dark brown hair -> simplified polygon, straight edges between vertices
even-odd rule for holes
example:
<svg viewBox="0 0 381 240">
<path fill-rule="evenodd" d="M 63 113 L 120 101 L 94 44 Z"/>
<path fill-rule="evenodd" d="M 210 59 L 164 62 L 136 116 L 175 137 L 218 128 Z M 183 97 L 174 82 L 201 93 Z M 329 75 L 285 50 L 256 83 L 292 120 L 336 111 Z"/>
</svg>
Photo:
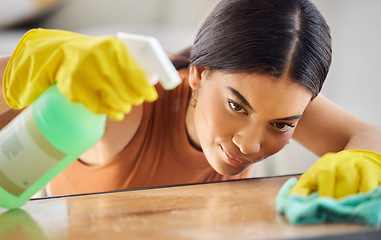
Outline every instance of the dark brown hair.
<svg viewBox="0 0 381 240">
<path fill-rule="evenodd" d="M 313 3 L 307 0 L 221 0 L 216 6 L 202 25 L 191 49 L 183 51 L 177 58 L 180 67 L 195 66 L 207 67 L 211 70 L 231 72 L 257 72 L 268 73 L 278 77 L 285 75 L 302 85 L 313 94 L 313 99 L 320 92 L 330 66 L 332 53 L 330 31 L 326 22 Z"/>
</svg>

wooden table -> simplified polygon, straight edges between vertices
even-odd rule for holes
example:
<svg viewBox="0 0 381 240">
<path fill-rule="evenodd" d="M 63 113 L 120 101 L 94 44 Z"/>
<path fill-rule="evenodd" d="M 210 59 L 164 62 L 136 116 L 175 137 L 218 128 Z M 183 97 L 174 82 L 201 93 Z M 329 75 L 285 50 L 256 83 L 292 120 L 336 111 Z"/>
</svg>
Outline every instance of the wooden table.
<svg viewBox="0 0 381 240">
<path fill-rule="evenodd" d="M 325 238 L 330 239 L 381 239 L 381 230 L 362 225 L 342 224 L 332 224 L 295 226 L 288 224 L 282 216 L 277 215 L 275 208 L 275 198 L 281 186 L 290 176 L 272 178 L 252 179 L 214 183 L 167 187 L 96 194 L 71 196 L 32 200 L 20 209 L 11 211 L 0 209 L 0 239 L 75 239 L 84 240 L 107 239 L 111 240 L 120 239 L 161 239 L 165 240 L 176 239 L 205 239 L 209 240 L 220 239 L 309 239 Z"/>
</svg>

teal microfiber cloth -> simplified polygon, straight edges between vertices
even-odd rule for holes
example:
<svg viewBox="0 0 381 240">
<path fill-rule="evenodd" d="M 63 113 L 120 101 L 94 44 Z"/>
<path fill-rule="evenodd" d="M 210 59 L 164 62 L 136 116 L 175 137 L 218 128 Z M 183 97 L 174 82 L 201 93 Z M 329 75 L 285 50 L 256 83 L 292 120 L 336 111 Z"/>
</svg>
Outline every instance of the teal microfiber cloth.
<svg viewBox="0 0 381 240">
<path fill-rule="evenodd" d="M 342 222 L 362 224 L 375 226 L 379 226 L 381 223 L 381 186 L 371 192 L 354 194 L 340 199 L 336 199 L 327 197 L 319 197 L 317 191 L 307 196 L 302 196 L 294 194 L 290 196 L 289 193 L 291 189 L 297 182 L 297 178 L 290 178 L 281 188 L 276 198 L 276 208 L 277 212 L 285 216 L 288 221 L 293 224 L 308 224 L 330 222 Z"/>
</svg>

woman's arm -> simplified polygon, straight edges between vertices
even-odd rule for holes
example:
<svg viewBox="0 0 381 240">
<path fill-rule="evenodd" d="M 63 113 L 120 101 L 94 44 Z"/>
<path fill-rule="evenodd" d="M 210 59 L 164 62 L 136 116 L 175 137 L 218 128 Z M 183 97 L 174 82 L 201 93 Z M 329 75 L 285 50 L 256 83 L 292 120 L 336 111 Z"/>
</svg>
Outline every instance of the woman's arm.
<svg viewBox="0 0 381 240">
<path fill-rule="evenodd" d="M 295 131 L 293 138 L 307 148 L 319 156 L 321 156 L 328 152 L 337 152 L 346 149 L 363 149 L 381 153 L 381 129 L 371 125 L 353 115 L 332 102 L 320 94 L 317 98 L 312 101 L 307 108 Z"/>
<path fill-rule="evenodd" d="M 326 197 L 341 198 L 353 194 L 372 191 L 380 185 L 381 173 L 381 155 L 376 153 L 381 153 L 381 130 L 352 115 L 324 97 L 320 95 L 309 104 L 302 119 L 295 132 L 294 138 L 303 145 L 318 155 L 323 156 L 301 176 L 292 190 L 292 194 L 306 195 L 316 191 L 322 196 Z M 340 151 L 349 149 L 361 149 L 356 151 Z M 337 152 L 339 153 L 325 154 L 329 152 Z"/>
</svg>

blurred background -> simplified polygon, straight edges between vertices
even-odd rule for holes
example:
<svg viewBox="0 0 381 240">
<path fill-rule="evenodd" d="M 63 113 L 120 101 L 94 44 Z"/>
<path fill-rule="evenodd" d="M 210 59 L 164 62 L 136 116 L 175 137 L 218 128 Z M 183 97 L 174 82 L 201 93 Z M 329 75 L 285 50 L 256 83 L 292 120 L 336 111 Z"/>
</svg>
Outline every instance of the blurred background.
<svg viewBox="0 0 381 240">
<path fill-rule="evenodd" d="M 192 44 L 199 26 L 211 9 L 218 1 L 214 0 L 105 0 L 0 0 L 0 55 L 10 55 L 13 51 L 22 35 L 29 29 L 37 27 L 63 29 L 91 35 L 112 35 L 120 31 L 154 36 L 159 39 L 165 49 L 169 54 L 174 53 Z M 312 0 L 320 10 L 330 26 L 333 40 L 333 61 L 331 69 L 322 92 L 331 99 L 349 111 L 376 126 L 381 127 L 381 102 L 380 98 L 381 77 L 376 70 L 381 68 L 381 1 L 377 0 Z M 309 167 L 317 160 L 317 156 L 309 152 L 292 140 L 283 150 L 270 158 L 256 165 L 253 177 L 280 175 L 304 172 Z"/>
</svg>

